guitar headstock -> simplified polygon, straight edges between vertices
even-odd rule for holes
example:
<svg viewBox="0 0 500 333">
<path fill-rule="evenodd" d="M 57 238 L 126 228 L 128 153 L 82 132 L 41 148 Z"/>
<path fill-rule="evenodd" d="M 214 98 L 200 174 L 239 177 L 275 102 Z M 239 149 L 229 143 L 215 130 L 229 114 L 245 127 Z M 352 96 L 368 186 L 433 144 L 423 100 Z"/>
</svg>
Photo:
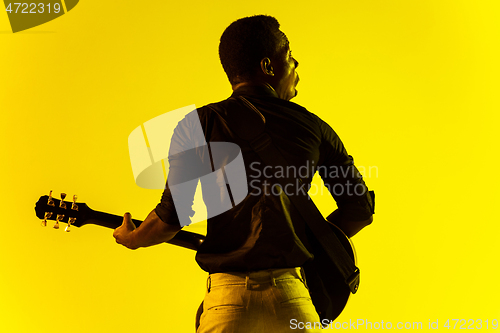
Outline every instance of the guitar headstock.
<svg viewBox="0 0 500 333">
<path fill-rule="evenodd" d="M 54 228 L 59 230 L 59 223 L 61 222 L 68 223 L 64 231 L 70 231 L 71 226 L 80 227 L 88 220 L 92 210 L 84 203 L 76 203 L 77 195 L 73 196 L 72 201 L 63 201 L 66 197 L 66 193 L 61 193 L 61 199 L 52 198 L 52 191 L 50 191 L 49 195 L 41 196 L 35 205 L 36 216 L 44 221 L 41 222 L 42 226 L 47 226 L 47 220 L 55 220 Z"/>
</svg>

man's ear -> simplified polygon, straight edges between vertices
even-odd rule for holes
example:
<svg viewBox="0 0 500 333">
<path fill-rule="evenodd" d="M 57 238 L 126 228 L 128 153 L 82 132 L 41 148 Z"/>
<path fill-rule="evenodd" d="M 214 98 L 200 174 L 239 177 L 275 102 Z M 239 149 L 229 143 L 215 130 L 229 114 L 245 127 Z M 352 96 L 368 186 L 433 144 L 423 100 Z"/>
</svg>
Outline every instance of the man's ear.
<svg viewBox="0 0 500 333">
<path fill-rule="evenodd" d="M 267 57 L 265 58 L 263 58 L 260 63 L 261 67 L 261 69 L 265 75 L 274 76 L 273 68 L 271 65 L 271 60 Z"/>
</svg>

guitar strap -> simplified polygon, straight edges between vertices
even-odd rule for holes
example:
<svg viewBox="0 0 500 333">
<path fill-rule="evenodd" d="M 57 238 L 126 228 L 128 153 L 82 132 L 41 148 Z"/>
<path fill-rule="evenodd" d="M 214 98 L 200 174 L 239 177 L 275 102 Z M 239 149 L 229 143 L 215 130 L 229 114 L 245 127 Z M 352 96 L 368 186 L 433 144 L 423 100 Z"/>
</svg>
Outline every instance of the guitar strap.
<svg viewBox="0 0 500 333">
<path fill-rule="evenodd" d="M 308 194 L 299 177 L 300 188 L 295 188 L 293 192 L 295 195 L 288 196 L 293 205 L 298 211 L 322 246 L 327 254 L 343 277 L 350 290 L 353 294 L 357 292 L 359 286 L 360 276 L 360 272 L 347 252 L 333 231 L 328 225 Z M 242 139 L 248 142 L 250 146 L 258 155 L 266 165 L 274 168 L 289 165 L 281 153 L 274 145 L 271 138 L 265 131 L 265 118 L 255 106 L 242 96 L 236 98 L 241 101 L 246 107 L 240 109 L 236 112 L 228 111 L 227 116 L 228 125 L 231 130 Z M 282 189 L 287 189 L 294 184 L 298 180 L 287 176 L 285 177 L 278 177 L 277 180 Z M 216 111 L 211 105 L 207 106 Z"/>
</svg>

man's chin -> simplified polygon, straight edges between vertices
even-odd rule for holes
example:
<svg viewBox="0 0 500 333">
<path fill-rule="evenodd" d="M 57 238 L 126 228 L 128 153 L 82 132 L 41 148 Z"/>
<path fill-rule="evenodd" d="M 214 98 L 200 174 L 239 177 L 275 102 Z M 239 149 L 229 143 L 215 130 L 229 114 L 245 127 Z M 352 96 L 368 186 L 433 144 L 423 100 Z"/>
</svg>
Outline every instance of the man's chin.
<svg viewBox="0 0 500 333">
<path fill-rule="evenodd" d="M 297 96 L 298 92 L 298 90 L 296 89 L 294 89 L 294 92 L 289 95 L 290 97 L 286 100 L 290 100 Z"/>
</svg>

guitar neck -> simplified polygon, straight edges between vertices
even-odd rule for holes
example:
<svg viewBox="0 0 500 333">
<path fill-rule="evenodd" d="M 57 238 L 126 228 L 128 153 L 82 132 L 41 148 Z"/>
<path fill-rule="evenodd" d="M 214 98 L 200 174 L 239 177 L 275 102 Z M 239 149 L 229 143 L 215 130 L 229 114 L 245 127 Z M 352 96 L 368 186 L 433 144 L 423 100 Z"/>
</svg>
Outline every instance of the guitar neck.
<svg viewBox="0 0 500 333">
<path fill-rule="evenodd" d="M 187 231 L 181 230 L 171 240 L 166 243 L 190 249 L 197 251 L 199 247 L 202 243 L 205 238 L 203 235 Z M 113 229 L 115 229 L 121 225 L 124 218 L 121 216 L 93 210 L 90 215 L 90 219 L 86 221 L 86 225 L 87 223 L 94 224 Z M 143 221 L 134 219 L 131 219 L 137 228 Z"/>
<path fill-rule="evenodd" d="M 102 226 L 107 228 L 114 229 L 118 228 L 122 224 L 123 220 L 123 216 L 116 215 L 108 213 L 93 210 L 91 214 L 89 214 L 89 218 L 86 222 L 86 224 L 94 224 Z M 134 219 L 132 220 L 137 228 L 144 221 Z"/>
<path fill-rule="evenodd" d="M 52 190 L 49 195 L 41 196 L 36 203 L 35 208 L 36 215 L 39 219 L 43 219 L 42 225 L 47 225 L 47 219 L 52 220 L 56 220 L 56 224 L 53 228 L 59 228 L 59 222 L 68 223 L 67 229 L 71 225 L 78 227 L 88 224 L 93 224 L 98 225 L 112 229 L 115 229 L 121 225 L 123 221 L 123 217 L 121 216 L 94 210 L 90 208 L 84 203 L 76 202 L 76 196 L 73 197 L 73 202 L 67 201 L 63 201 L 67 194 L 61 193 L 62 201 L 51 196 Z M 167 242 L 167 243 L 197 251 L 204 240 L 205 236 L 196 233 L 180 230 L 173 239 Z M 134 224 L 139 227 L 143 221 L 133 219 Z"/>
</svg>

